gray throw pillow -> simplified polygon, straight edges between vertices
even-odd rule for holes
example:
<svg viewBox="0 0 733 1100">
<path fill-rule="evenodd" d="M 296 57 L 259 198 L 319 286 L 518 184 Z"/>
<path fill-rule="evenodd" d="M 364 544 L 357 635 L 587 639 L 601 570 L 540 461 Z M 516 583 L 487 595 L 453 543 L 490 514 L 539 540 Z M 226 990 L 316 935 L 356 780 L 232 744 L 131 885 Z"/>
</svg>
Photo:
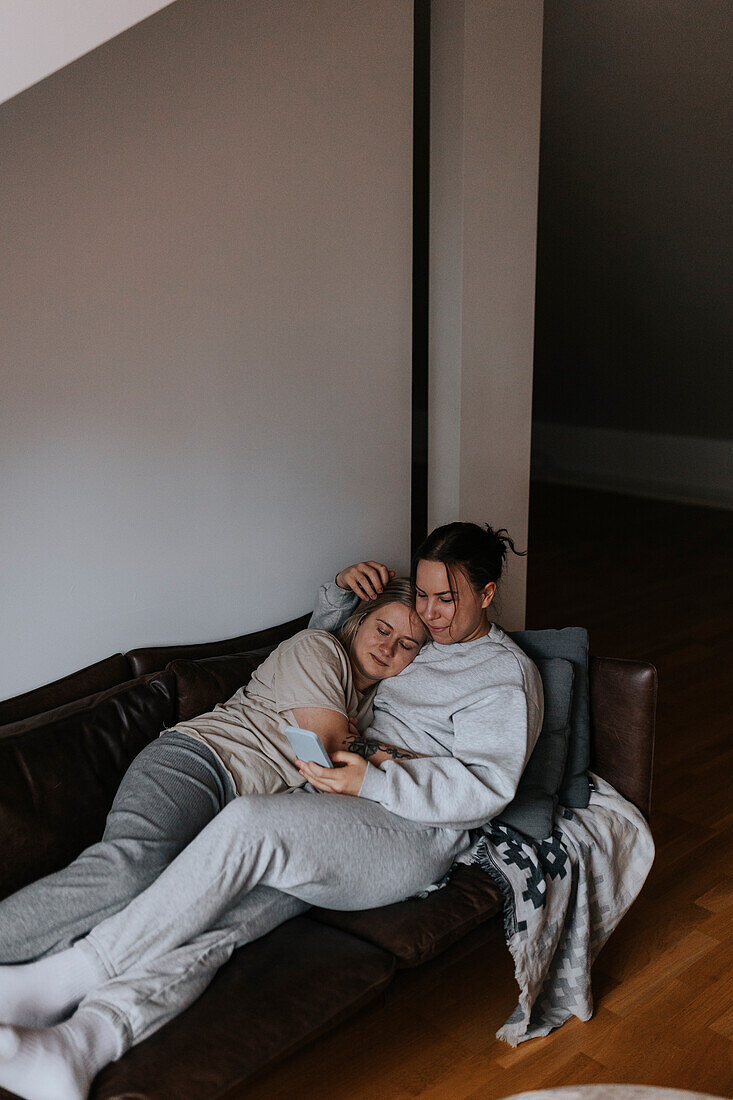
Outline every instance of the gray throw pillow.
<svg viewBox="0 0 733 1100">
<path fill-rule="evenodd" d="M 558 796 L 560 804 L 573 808 L 584 808 L 588 805 L 590 791 L 587 774 L 590 763 L 590 731 L 588 665 L 588 636 L 585 628 L 576 627 L 514 632 L 510 636 L 536 664 L 539 659 L 560 658 L 568 660 L 573 664 L 575 673 L 574 680 L 570 741 L 564 775 Z"/>
<path fill-rule="evenodd" d="M 568 749 L 573 690 L 574 670 L 572 663 L 563 659 L 538 659 L 536 663 L 542 680 L 544 696 L 544 719 L 538 740 L 522 775 L 514 799 L 498 817 L 498 821 L 538 841 L 544 840 L 551 834 L 558 793 L 563 776 Z"/>
</svg>

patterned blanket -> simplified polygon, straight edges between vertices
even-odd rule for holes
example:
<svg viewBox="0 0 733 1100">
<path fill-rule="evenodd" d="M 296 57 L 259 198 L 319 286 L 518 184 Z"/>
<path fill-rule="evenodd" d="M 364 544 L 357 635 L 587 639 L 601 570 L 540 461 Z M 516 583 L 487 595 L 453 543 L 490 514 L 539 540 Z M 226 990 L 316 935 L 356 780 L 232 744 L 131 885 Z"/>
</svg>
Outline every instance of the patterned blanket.
<svg viewBox="0 0 733 1100">
<path fill-rule="evenodd" d="M 534 843 L 507 827 L 489 823 L 461 862 L 479 864 L 498 884 L 503 891 L 505 932 L 519 987 L 519 1004 L 496 1036 L 513 1046 L 531 1038 L 545 1036 L 573 1015 L 587 1021 L 593 1014 L 590 971 L 594 959 L 641 889 L 654 859 L 654 846 L 649 828 L 640 812 L 599 777 L 591 776 L 592 788 L 588 809 L 560 809 L 550 839 Z"/>
</svg>

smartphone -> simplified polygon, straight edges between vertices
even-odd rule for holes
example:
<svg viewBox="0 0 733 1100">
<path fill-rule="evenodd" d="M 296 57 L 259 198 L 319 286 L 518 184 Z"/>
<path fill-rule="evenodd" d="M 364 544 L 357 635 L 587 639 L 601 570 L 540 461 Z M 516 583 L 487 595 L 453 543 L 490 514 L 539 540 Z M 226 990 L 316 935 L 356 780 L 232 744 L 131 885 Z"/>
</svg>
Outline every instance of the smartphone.
<svg viewBox="0 0 733 1100">
<path fill-rule="evenodd" d="M 286 726 L 284 732 L 296 754 L 297 758 L 305 762 L 314 762 L 326 768 L 333 768 L 334 766 L 324 748 L 317 734 L 309 730 L 291 726 Z"/>
</svg>

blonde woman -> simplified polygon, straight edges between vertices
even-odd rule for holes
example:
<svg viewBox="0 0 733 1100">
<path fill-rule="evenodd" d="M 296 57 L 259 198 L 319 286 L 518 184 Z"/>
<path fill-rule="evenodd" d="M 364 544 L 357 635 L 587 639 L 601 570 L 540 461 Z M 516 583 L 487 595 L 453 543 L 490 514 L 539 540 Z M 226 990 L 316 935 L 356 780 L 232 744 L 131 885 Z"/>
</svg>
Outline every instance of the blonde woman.
<svg viewBox="0 0 733 1100">
<path fill-rule="evenodd" d="M 68 946 L 145 890 L 208 822 L 237 796 L 285 792 L 305 783 L 283 730 L 289 724 L 316 731 L 330 754 L 350 746 L 349 719 L 361 731 L 371 723 L 373 693 L 381 679 L 395 676 L 414 659 L 427 635 L 413 609 L 410 583 L 405 578 L 390 580 L 377 600 L 349 616 L 337 638 L 323 629 L 308 629 L 281 643 L 254 672 L 249 682 L 223 704 L 162 734 L 138 755 L 123 778 L 108 817 L 102 840 L 81 853 L 69 866 L 24 888 L 0 904 L 0 963 L 26 962 Z"/>
</svg>

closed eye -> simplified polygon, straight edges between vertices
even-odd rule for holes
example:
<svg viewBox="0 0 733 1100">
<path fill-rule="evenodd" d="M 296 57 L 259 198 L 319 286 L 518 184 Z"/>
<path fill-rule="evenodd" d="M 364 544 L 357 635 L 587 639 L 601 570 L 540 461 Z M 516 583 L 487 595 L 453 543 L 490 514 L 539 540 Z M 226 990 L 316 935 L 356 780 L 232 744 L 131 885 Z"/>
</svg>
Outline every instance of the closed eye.
<svg viewBox="0 0 733 1100">
<path fill-rule="evenodd" d="M 455 595 L 452 591 L 448 593 L 444 593 L 436 594 L 441 603 L 453 603 L 455 600 Z M 421 600 L 426 600 L 427 598 L 426 594 L 416 589 L 416 599 Z"/>
</svg>

